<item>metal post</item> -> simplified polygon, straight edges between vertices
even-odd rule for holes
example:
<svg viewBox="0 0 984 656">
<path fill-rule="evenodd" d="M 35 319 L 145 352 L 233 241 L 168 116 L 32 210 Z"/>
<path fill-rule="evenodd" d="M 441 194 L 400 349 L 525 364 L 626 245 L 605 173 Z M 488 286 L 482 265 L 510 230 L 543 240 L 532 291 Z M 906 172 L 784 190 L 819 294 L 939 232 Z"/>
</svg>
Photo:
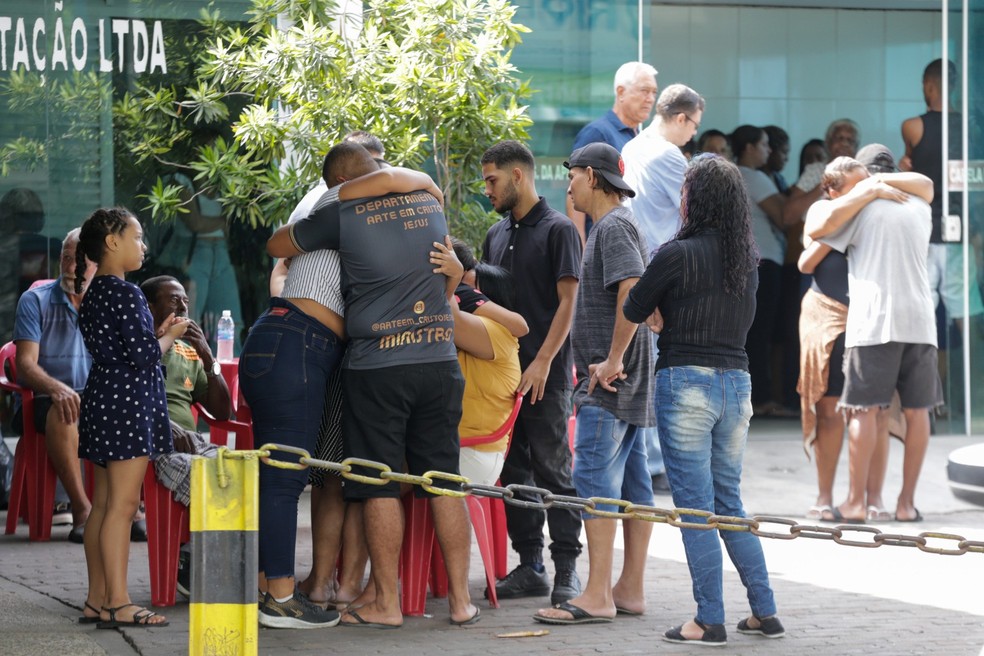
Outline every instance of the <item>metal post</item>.
<svg viewBox="0 0 984 656">
<path fill-rule="evenodd" d="M 192 561 L 189 618 L 189 654 L 193 656 L 255 656 L 257 652 L 257 624 L 258 476 L 259 460 L 255 457 L 229 459 L 227 449 L 221 449 L 217 458 L 195 458 L 192 467 L 191 539 Z"/>
</svg>

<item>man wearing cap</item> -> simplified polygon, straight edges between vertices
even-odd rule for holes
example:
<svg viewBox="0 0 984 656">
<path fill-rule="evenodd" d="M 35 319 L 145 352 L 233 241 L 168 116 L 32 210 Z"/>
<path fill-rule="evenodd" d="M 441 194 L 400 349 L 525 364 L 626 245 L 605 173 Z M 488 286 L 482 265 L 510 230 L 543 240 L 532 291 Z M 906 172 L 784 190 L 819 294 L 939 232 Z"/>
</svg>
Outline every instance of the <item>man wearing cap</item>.
<svg viewBox="0 0 984 656">
<path fill-rule="evenodd" d="M 857 160 L 840 156 L 827 165 L 821 183 L 832 200 L 814 203 L 807 215 L 806 234 L 848 255 L 850 303 L 845 336 L 845 383 L 838 407 L 848 411 L 851 462 L 848 500 L 835 509 L 834 517 L 849 522 L 863 522 L 866 515 L 865 494 L 877 432 L 877 411 L 890 405 L 894 391 L 898 390 L 906 421 L 903 481 L 895 512 L 896 521 L 917 521 L 922 518 L 914 503 L 914 493 L 930 436 L 929 410 L 942 402 L 942 389 L 937 369 L 936 330 L 927 269 L 927 255 L 932 223 L 929 203 L 933 197 L 932 180 L 918 173 L 897 173 L 892 153 L 881 144 L 872 144 L 859 151 Z"/>
<path fill-rule="evenodd" d="M 648 248 L 633 214 L 621 202 L 636 195 L 623 179 L 624 164 L 617 150 L 608 144 L 593 143 L 574 151 L 565 165 L 569 170 L 568 196 L 575 208 L 598 218 L 586 241 L 571 337 L 575 365 L 580 375 L 573 394 L 577 412 L 575 443 L 574 486 L 579 497 L 620 498 L 635 504 L 652 505 L 653 499 L 644 427 L 655 425 L 653 364 L 650 332 L 645 325 L 630 323 L 620 310 L 632 287 L 638 282 L 648 263 Z M 541 623 L 562 624 L 610 621 L 618 610 L 641 614 L 645 607 L 643 583 L 651 523 L 630 521 L 623 523 L 624 557 L 620 580 L 612 587 L 613 554 L 617 520 L 584 513 L 590 563 L 589 578 L 582 595 L 557 606 L 539 610 L 533 618 Z M 598 506 L 598 510 L 617 511 L 615 506 Z"/>
<path fill-rule="evenodd" d="M 530 332 L 519 340 L 522 374 L 518 391 L 525 394 L 501 477 L 501 483 L 534 485 L 561 495 L 574 495 L 568 434 L 573 362 L 568 336 L 573 315 L 581 263 L 581 243 L 574 225 L 567 217 L 553 209 L 537 194 L 534 178 L 535 161 L 529 149 L 519 142 L 508 140 L 495 144 L 484 153 L 481 162 L 486 194 L 495 210 L 505 217 L 489 228 L 482 250 L 483 261 L 509 269 L 515 281 L 516 310 L 527 321 Z M 521 564 L 495 586 L 499 598 L 551 595 L 552 604 L 567 601 L 580 594 L 580 583 L 575 568 L 580 550 L 581 519 L 577 511 L 556 507 L 541 511 L 506 506 L 507 530 Z M 549 523 L 551 542 L 550 548 L 555 567 L 553 590 L 543 562 L 543 522 Z"/>
<path fill-rule="evenodd" d="M 656 78 L 657 72 L 655 68 L 643 62 L 634 61 L 623 64 L 616 72 L 614 78 L 614 88 L 615 98 L 613 107 L 602 116 L 588 124 L 578 132 L 571 150 L 577 150 L 591 143 L 598 142 L 607 143 L 619 151 L 633 138 L 638 134 L 641 124 L 650 118 L 656 100 L 658 89 Z M 591 216 L 577 210 L 568 196 L 566 207 L 566 212 L 578 229 L 583 245 L 592 225 Z"/>
<path fill-rule="evenodd" d="M 635 138 L 625 145 L 622 152 L 625 163 L 625 178 L 630 187 L 636 191 L 636 196 L 627 200 L 627 205 L 636 218 L 651 252 L 675 236 L 680 227 L 681 192 L 687 161 L 680 148 L 694 137 L 699 127 L 705 105 L 704 100 L 696 91 L 682 84 L 673 84 L 664 89 L 657 100 L 655 120 Z M 653 488 L 661 492 L 669 492 L 657 431 L 655 427 L 647 431 L 649 466 Z"/>
</svg>

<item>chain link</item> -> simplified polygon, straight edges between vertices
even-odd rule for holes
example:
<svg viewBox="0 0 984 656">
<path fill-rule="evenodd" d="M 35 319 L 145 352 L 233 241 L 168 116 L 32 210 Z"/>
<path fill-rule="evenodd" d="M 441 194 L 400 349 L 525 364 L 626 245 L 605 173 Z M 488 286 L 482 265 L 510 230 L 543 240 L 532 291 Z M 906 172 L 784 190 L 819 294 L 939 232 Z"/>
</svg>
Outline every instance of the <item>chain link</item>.
<svg viewBox="0 0 984 656">
<path fill-rule="evenodd" d="M 885 533 L 872 526 L 843 524 L 832 527 L 804 524 L 784 517 L 761 515 L 750 517 L 721 516 L 705 510 L 686 508 L 665 508 L 633 504 L 625 500 L 599 497 L 584 498 L 553 494 L 547 489 L 527 485 L 513 484 L 503 487 L 473 483 L 461 475 L 431 470 L 419 476 L 394 471 L 388 466 L 371 460 L 348 458 L 339 463 L 311 458 L 307 450 L 268 442 L 256 451 L 230 451 L 223 447 L 218 452 L 218 476 L 223 487 L 229 483 L 222 459 L 245 459 L 258 458 L 265 464 L 286 469 L 299 470 L 314 467 L 339 473 L 344 479 L 379 486 L 394 482 L 420 486 L 429 493 L 457 498 L 471 496 L 499 499 L 510 506 L 542 510 L 557 508 L 581 511 L 592 516 L 619 519 L 632 519 L 665 524 L 688 530 L 713 530 L 749 532 L 759 537 L 783 540 L 792 540 L 800 537 L 834 542 L 841 545 L 872 549 L 883 546 L 915 547 L 924 552 L 942 555 L 962 555 L 966 553 L 984 553 L 984 541 L 975 541 L 956 534 L 929 532 L 911 535 Z M 439 481 L 460 485 L 461 490 L 434 486 Z M 764 530 L 763 525 L 787 526 L 786 532 Z M 275 452 L 298 457 L 296 461 L 270 457 Z M 872 536 L 870 540 L 849 538 L 852 533 Z M 701 518 L 703 522 L 681 520 L 682 516 Z M 616 506 L 618 511 L 601 510 L 597 506 Z M 368 472 L 362 474 L 352 470 L 357 467 Z M 956 543 L 956 547 L 940 546 L 948 543 Z"/>
</svg>

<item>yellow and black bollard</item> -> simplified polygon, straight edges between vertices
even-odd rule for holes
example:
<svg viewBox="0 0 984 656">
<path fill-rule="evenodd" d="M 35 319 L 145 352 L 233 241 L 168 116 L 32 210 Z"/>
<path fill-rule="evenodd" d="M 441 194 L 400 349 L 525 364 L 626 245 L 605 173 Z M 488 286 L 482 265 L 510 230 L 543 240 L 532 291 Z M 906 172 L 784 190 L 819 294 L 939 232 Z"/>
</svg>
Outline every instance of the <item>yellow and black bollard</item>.
<svg viewBox="0 0 984 656">
<path fill-rule="evenodd" d="M 257 452 L 231 452 L 223 448 L 215 459 L 195 458 L 192 467 L 191 538 L 192 560 L 189 619 L 189 654 L 193 656 L 248 656 L 257 654 L 257 628 L 258 466 Z"/>
</svg>

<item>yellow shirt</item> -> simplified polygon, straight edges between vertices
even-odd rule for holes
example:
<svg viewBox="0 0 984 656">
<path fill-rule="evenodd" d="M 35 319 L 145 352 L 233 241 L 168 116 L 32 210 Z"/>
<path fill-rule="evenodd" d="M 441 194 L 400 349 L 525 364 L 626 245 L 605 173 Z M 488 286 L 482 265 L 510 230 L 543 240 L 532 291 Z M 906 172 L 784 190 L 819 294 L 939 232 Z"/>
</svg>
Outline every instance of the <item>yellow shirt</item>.
<svg viewBox="0 0 984 656">
<path fill-rule="evenodd" d="M 520 381 L 521 373 L 518 355 L 518 340 L 502 325 L 490 319 L 479 316 L 486 328 L 492 343 L 494 355 L 492 360 L 483 360 L 461 350 L 457 351 L 459 363 L 465 380 L 465 386 L 462 403 L 462 418 L 459 425 L 459 437 L 469 437 L 487 435 L 496 432 L 508 418 L 515 402 L 515 391 Z M 501 452 L 507 449 L 509 434 L 496 442 L 474 446 L 475 450 L 487 452 Z"/>
</svg>

